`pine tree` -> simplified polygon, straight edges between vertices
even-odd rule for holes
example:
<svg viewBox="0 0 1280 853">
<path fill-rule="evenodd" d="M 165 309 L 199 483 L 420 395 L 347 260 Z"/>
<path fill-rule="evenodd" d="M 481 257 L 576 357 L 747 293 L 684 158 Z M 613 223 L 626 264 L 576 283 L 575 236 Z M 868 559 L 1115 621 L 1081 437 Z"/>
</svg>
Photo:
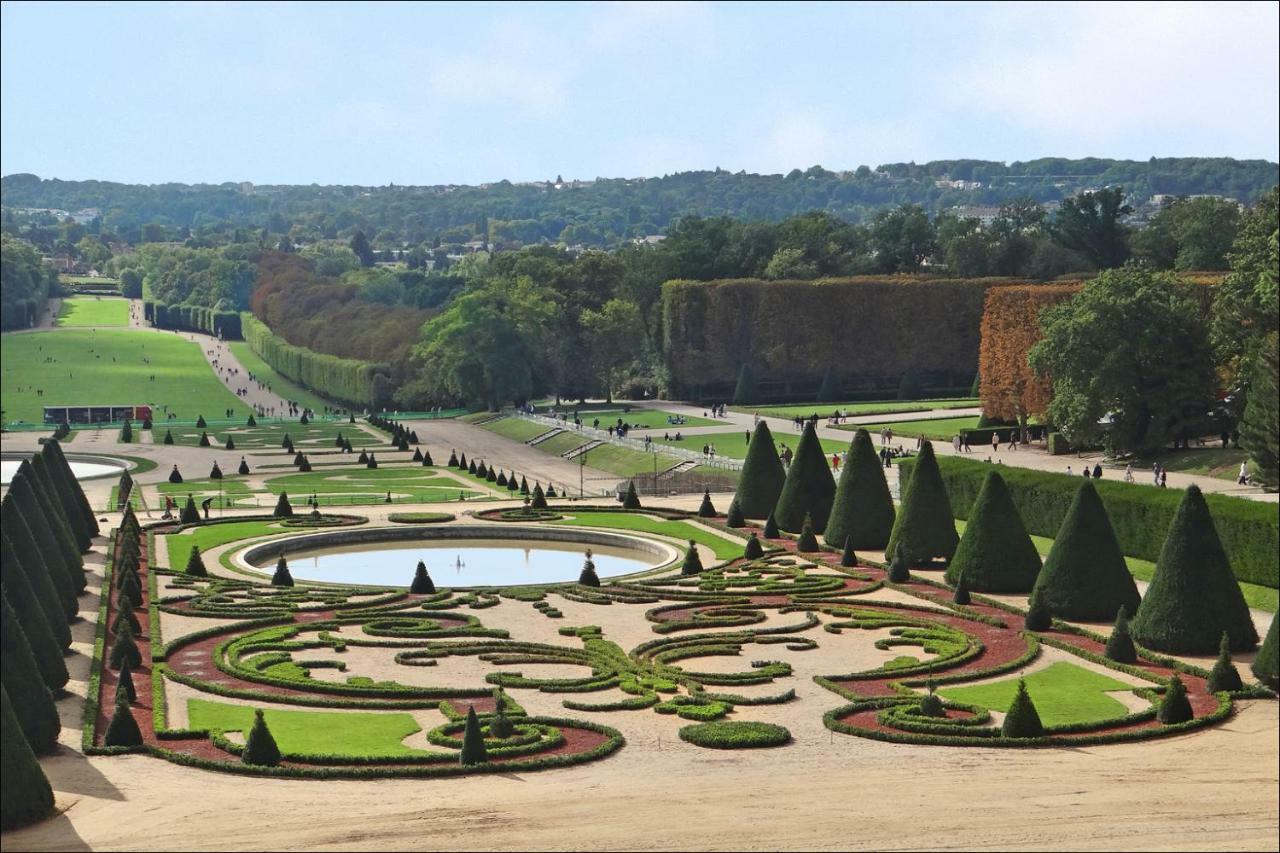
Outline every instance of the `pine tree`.
<svg viewBox="0 0 1280 853">
<path fill-rule="evenodd" d="M 887 547 L 887 552 L 893 552 L 899 543 L 905 545 L 913 561 L 949 560 L 954 556 L 959 540 L 955 529 L 954 516 L 931 443 L 925 441 L 916 460 L 908 483 L 903 492 L 901 505 Z"/>
<path fill-rule="evenodd" d="M 1264 339 L 1257 356 L 1254 370 L 1249 387 L 1246 405 L 1240 425 L 1240 445 L 1249 453 L 1258 477 L 1266 487 L 1274 490 L 1280 483 L 1280 393 L 1278 375 L 1280 371 L 1280 338 L 1273 332 Z M 1274 294 L 1274 277 L 1271 290 Z"/>
<path fill-rule="evenodd" d="M 288 518 L 294 515 L 287 493 L 282 491 L 279 496 L 275 507 L 273 511 L 273 517 L 280 518 Z"/>
<path fill-rule="evenodd" d="M 1274 690 L 1280 685 L 1280 657 L 1277 650 L 1277 628 L 1280 623 L 1280 619 L 1273 617 L 1265 638 L 1251 666 L 1251 670 L 1259 681 Z"/>
<path fill-rule="evenodd" d="M 278 560 L 276 568 L 271 581 L 271 585 L 283 587 L 293 587 L 294 583 L 285 558 L 282 553 Z"/>
<path fill-rule="evenodd" d="M 824 532 L 831 511 L 835 493 L 835 485 L 830 468 L 812 422 L 807 422 L 799 442 L 774 511 L 774 515 L 778 525 L 783 531 L 800 533 L 806 514 L 810 515 L 815 532 Z"/>
<path fill-rule="evenodd" d="M 1157 714 L 1157 720 L 1163 724 L 1170 725 L 1185 722 L 1193 719 L 1194 713 L 1187 695 L 1185 685 L 1177 674 L 1174 674 L 1166 688 L 1164 695 L 1158 707 Z"/>
<path fill-rule="evenodd" d="M 38 670 L 46 686 L 52 691 L 58 691 L 67 683 L 69 676 L 62 653 L 63 649 L 46 617 L 44 610 L 23 569 L 17 565 L 17 557 L 7 535 L 0 535 L 0 593 L 12 606 L 19 624 L 30 647 Z"/>
<path fill-rule="evenodd" d="M 770 430 L 763 418 L 756 425 L 747 447 L 746 457 L 739 475 L 738 487 L 735 498 L 743 515 L 748 518 L 766 518 L 773 512 L 786 480 L 786 472 L 780 459 Z"/>
<path fill-rule="evenodd" d="M 201 520 L 200 513 L 195 503 L 192 495 L 188 494 L 187 500 L 182 509 L 180 515 L 180 520 L 182 524 L 198 524 Z"/>
<path fill-rule="evenodd" d="M 419 560 L 416 567 L 415 572 L 410 588 L 410 592 L 416 594 L 434 594 L 436 590 L 435 586 L 428 572 L 424 561 Z"/>
<path fill-rule="evenodd" d="M 1115 624 L 1107 641 L 1105 652 L 1105 656 L 1112 661 L 1129 664 L 1136 663 L 1138 659 L 1137 651 L 1130 632 L 1128 619 L 1122 606 L 1118 612 Z"/>
<path fill-rule="evenodd" d="M 1047 606 L 1055 616 L 1069 620 L 1098 622 L 1111 620 L 1119 607 L 1124 607 L 1130 617 L 1137 611 L 1140 597 L 1128 568 L 1105 509 L 1091 481 L 1086 480 L 1079 487 L 1033 589 L 1042 592 Z"/>
<path fill-rule="evenodd" d="M 763 536 L 767 539 L 776 539 L 780 537 L 780 532 L 773 513 L 771 511 L 767 518 L 763 531 Z"/>
<path fill-rule="evenodd" d="M 190 553 L 185 570 L 186 574 L 193 576 L 206 577 L 208 573 L 202 558 L 198 544 L 193 544 Z"/>
<path fill-rule="evenodd" d="M 24 578 L 59 648 L 64 650 L 70 648 L 72 639 L 67 616 L 50 571 L 45 562 L 34 539 L 10 498 L 7 494 L 0 504 L 0 527 L 12 550 L 13 560 L 6 556 L 0 562 L 0 576 L 4 577 L 10 593 L 21 602 L 25 600 L 16 580 L 9 584 L 9 578 L 19 574 Z"/>
<path fill-rule="evenodd" d="M 1207 692 L 1212 693 L 1227 691 L 1235 691 L 1243 689 L 1243 683 L 1238 671 L 1231 660 L 1230 638 L 1228 633 L 1224 632 L 1220 641 L 1219 655 L 1209 674 L 1207 681 Z"/>
<path fill-rule="evenodd" d="M 110 666 L 114 669 L 119 669 L 123 661 L 128 660 L 132 667 L 138 666 L 142 663 L 141 653 L 137 645 L 132 628 L 128 622 L 120 622 L 117 627 L 110 657 Z"/>
<path fill-rule="evenodd" d="M 826 544 L 835 548 L 851 538 L 854 549 L 879 550 L 886 548 L 894 526 L 895 512 L 892 498 L 884 474 L 884 469 L 875 450 L 870 434 L 863 428 L 855 432 L 841 472 L 825 534 Z"/>
<path fill-rule="evenodd" d="M 1004 480 L 996 470 L 990 470 L 970 512 L 963 535 L 946 572 L 946 581 L 954 585 L 962 575 L 971 589 L 979 592 L 1026 593 L 1032 589 L 1041 567 L 1041 559 L 1010 496 Z"/>
<path fill-rule="evenodd" d="M 627 490 L 623 502 L 623 508 L 629 510 L 637 510 L 642 508 L 641 503 L 638 497 L 635 486 L 634 481 L 629 481 Z"/>
<path fill-rule="evenodd" d="M 800 534 L 797 541 L 797 552 L 804 553 L 810 553 L 819 551 L 819 546 L 813 529 L 812 520 L 809 514 L 806 513 Z"/>
<path fill-rule="evenodd" d="M 700 574 L 703 570 L 696 544 L 693 540 L 689 540 L 686 557 L 682 565 L 682 575 L 689 576 Z"/>
<path fill-rule="evenodd" d="M 726 526 L 732 528 L 741 528 L 746 526 L 746 520 L 741 510 L 736 496 L 730 503 L 726 516 Z"/>
<path fill-rule="evenodd" d="M 716 511 L 712 503 L 709 493 L 709 489 L 704 489 L 704 495 L 697 513 L 698 517 L 707 518 L 711 518 L 717 515 Z"/>
<path fill-rule="evenodd" d="M 895 583 L 905 583 L 909 581 L 911 560 L 903 545 L 899 544 L 894 551 L 890 561 L 888 572 L 888 581 Z"/>
<path fill-rule="evenodd" d="M 127 656 L 122 659 L 117 676 L 117 695 L 123 693 L 127 702 L 132 703 L 136 702 L 137 698 L 136 687 L 133 681 L 132 670 L 132 664 Z"/>
<path fill-rule="evenodd" d="M 1222 546 L 1205 500 L 1198 486 L 1192 485 L 1186 491 L 1171 524 L 1151 581 L 1131 625 L 1134 639 L 1147 648 L 1175 654 L 1210 654 L 1216 649 L 1223 632 L 1230 634 L 1232 651 L 1248 651 L 1256 646 L 1258 638 L 1249 610 Z"/>
<path fill-rule="evenodd" d="M 471 766 L 487 762 L 488 758 L 483 735 L 474 707 L 470 706 L 466 720 L 463 737 L 463 743 L 460 756 L 460 761 L 463 766 Z"/>
<path fill-rule="evenodd" d="M 744 363 L 741 368 L 731 403 L 736 406 L 745 406 L 754 404 L 758 398 L 757 384 L 754 372 L 748 364 Z"/>
<path fill-rule="evenodd" d="M 7 689 L 0 687 L 0 775 L 4 779 L 0 790 L 0 829 L 8 831 L 39 821 L 50 815 L 54 809 L 54 797 L 51 787 L 24 734 L 19 720 L 15 713 Z"/>
<path fill-rule="evenodd" d="M 1042 631 L 1050 630 L 1052 626 L 1053 611 L 1048 602 L 1045 591 L 1037 585 L 1031 593 L 1029 600 L 1029 607 L 1024 620 L 1025 627 L 1029 630 Z"/>
<path fill-rule="evenodd" d="M 267 725 L 264 716 L 264 712 L 260 709 L 255 709 L 254 721 L 246 739 L 245 747 L 242 753 L 242 760 L 244 764 L 256 766 L 271 767 L 279 765 L 281 756 L 278 746 Z"/>
<path fill-rule="evenodd" d="M 0 678 L 13 703 L 13 709 L 28 743 L 36 753 L 45 753 L 55 747 L 61 726 L 53 697 L 40 672 L 29 644 L 6 597 L 0 600 Z M 6 787 L 9 783 L 7 779 L 3 783 Z"/>
<path fill-rule="evenodd" d="M 971 604 L 971 598 L 966 577 L 962 574 L 955 585 L 953 597 L 953 602 L 960 605 L 967 605 Z"/>
<path fill-rule="evenodd" d="M 1001 736 L 1007 738 L 1033 738 L 1043 736 L 1044 730 L 1040 717 L 1028 692 L 1024 680 L 1020 679 L 1017 693 L 1007 713 L 1001 729 Z"/>
</svg>

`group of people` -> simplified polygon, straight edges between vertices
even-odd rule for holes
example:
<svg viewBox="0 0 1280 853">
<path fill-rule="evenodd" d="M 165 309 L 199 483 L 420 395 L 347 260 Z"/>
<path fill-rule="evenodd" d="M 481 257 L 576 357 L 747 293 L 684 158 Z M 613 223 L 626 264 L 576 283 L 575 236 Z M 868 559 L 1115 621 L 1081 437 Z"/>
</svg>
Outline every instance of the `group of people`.
<svg viewBox="0 0 1280 853">
<path fill-rule="evenodd" d="M 725 404 L 712 404 L 710 410 L 709 410 L 711 418 L 722 418 L 727 417 L 727 408 Z M 702 416 L 707 417 L 709 413 L 704 411 Z M 684 422 L 682 417 L 680 423 Z"/>
<path fill-rule="evenodd" d="M 1083 465 L 1082 473 L 1085 478 L 1101 479 L 1103 476 L 1103 472 L 1100 462 L 1095 462 L 1091 469 L 1088 464 Z M 1125 479 L 1126 482 L 1133 482 L 1132 471 L 1132 466 L 1130 465 L 1126 468 Z M 1073 472 L 1072 466 L 1068 465 L 1066 471 L 1067 475 L 1072 476 Z M 1164 485 L 1160 481 L 1159 475 L 1156 479 L 1156 485 Z"/>
</svg>

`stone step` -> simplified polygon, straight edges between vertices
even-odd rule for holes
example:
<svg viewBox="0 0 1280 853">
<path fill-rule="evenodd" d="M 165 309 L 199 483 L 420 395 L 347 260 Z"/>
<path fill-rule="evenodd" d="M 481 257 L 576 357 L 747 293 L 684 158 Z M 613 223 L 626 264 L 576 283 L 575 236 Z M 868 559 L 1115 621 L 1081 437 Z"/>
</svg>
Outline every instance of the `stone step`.
<svg viewBox="0 0 1280 853">
<path fill-rule="evenodd" d="M 535 446 L 565 431 L 559 428 L 553 428 L 525 442 L 528 446 Z"/>
<path fill-rule="evenodd" d="M 592 440 L 578 447 L 561 454 L 561 458 L 568 460 L 573 459 L 605 443 L 599 440 Z"/>
</svg>

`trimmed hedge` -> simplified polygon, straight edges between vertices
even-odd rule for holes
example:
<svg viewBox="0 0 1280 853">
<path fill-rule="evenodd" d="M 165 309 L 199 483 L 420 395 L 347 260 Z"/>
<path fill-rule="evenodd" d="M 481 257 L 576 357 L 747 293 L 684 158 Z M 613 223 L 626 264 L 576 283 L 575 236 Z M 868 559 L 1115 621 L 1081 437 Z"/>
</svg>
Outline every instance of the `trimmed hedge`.
<svg viewBox="0 0 1280 853">
<path fill-rule="evenodd" d="M 1223 546 L 1237 580 L 1280 589 L 1280 512 L 1277 505 L 1212 494 L 1204 496 Z M 1103 479 L 1093 483 L 1106 508 L 1123 553 L 1153 562 L 1157 561 L 1182 496 L 1178 491 Z M 1050 537 L 1056 536 L 1082 478 L 1003 465 L 1000 471 L 1029 534 Z M 956 517 L 967 519 L 991 465 L 980 461 L 948 457 L 937 460 Z M 916 459 L 910 458 L 900 461 L 900 478 L 909 478 Z"/>
<path fill-rule="evenodd" d="M 145 315 L 156 328 L 189 330 L 208 333 L 216 337 L 220 335 L 227 340 L 238 340 L 242 338 L 242 322 L 240 313 L 233 311 L 221 311 L 202 306 L 179 304 L 171 305 L 148 301 L 144 306 Z"/>
<path fill-rule="evenodd" d="M 791 734 L 785 727 L 767 723 L 739 721 L 717 721 L 685 726 L 679 730 L 678 735 L 682 740 L 701 747 L 719 749 L 734 749 L 772 747 L 784 745 L 791 741 Z"/>
<path fill-rule="evenodd" d="M 241 316 L 245 339 L 253 351 L 276 370 L 286 377 L 332 398 L 375 408 L 383 402 L 390 372 L 388 365 L 341 358 L 294 345 L 273 334 L 270 329 L 246 311 Z"/>
</svg>

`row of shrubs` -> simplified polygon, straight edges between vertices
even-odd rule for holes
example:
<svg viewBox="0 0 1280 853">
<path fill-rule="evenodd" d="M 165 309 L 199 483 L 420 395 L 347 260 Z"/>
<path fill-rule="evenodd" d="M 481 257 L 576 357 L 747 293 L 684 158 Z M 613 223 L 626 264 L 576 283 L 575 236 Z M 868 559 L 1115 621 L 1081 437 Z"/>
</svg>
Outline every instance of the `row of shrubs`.
<svg viewBox="0 0 1280 853">
<path fill-rule="evenodd" d="M 376 409 L 389 400 L 392 390 L 388 365 L 336 357 L 294 345 L 276 335 L 247 311 L 240 315 L 244 337 L 254 352 L 282 375 L 309 388 L 317 390 L 332 398 Z"/>
<path fill-rule="evenodd" d="M 171 305 L 147 300 L 144 304 L 144 317 L 159 329 L 173 329 L 203 332 L 229 340 L 238 340 L 242 338 L 242 326 L 240 313 L 235 311 L 222 311 L 203 306 L 179 304 Z"/>
</svg>

